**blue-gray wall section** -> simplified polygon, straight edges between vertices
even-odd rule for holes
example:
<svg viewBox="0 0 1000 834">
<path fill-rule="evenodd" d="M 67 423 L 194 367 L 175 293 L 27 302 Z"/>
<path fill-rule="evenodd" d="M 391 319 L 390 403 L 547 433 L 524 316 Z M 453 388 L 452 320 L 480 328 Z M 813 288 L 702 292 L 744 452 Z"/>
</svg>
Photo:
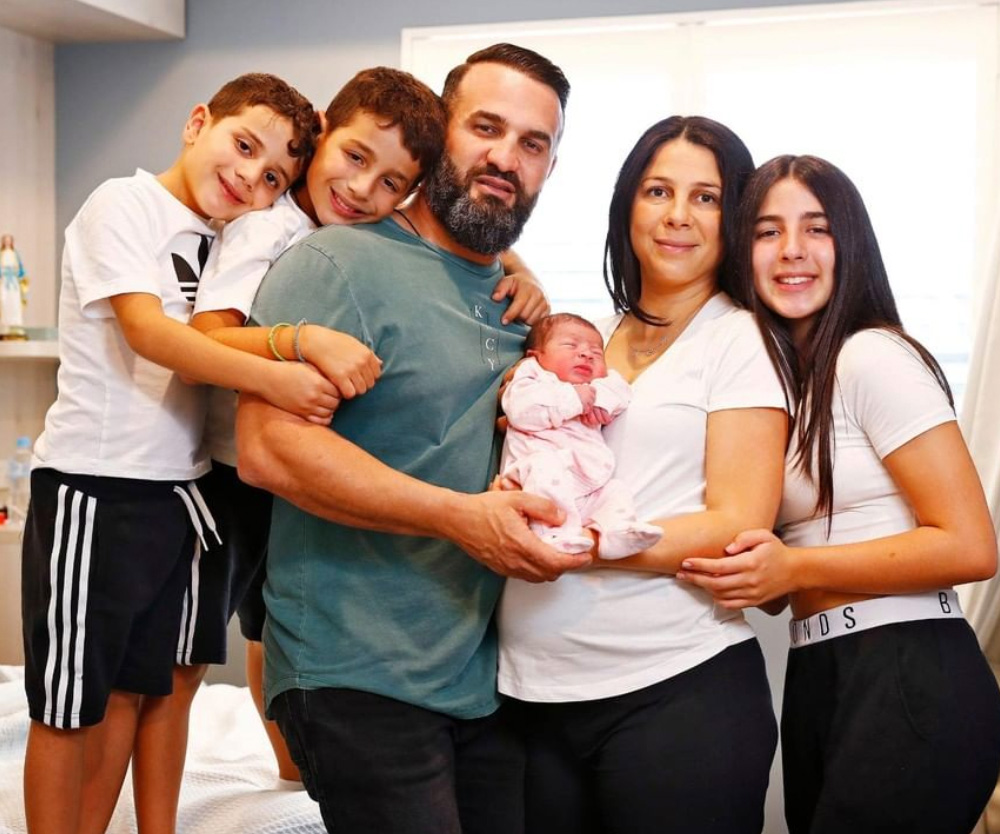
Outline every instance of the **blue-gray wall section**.
<svg viewBox="0 0 1000 834">
<path fill-rule="evenodd" d="M 62 45 L 56 48 L 56 157 L 57 225 L 59 237 L 88 193 L 105 178 L 131 174 L 137 166 L 157 173 L 170 165 L 180 146 L 180 131 L 190 107 L 208 98 L 221 83 L 245 71 L 270 71 L 283 77 L 323 107 L 332 95 L 359 68 L 381 64 L 399 66 L 401 28 L 553 18 L 662 13 L 787 4 L 757 0 L 572 0 L 507 0 L 502 3 L 456 3 L 451 0 L 372 0 L 356 4 L 321 0 L 187 0 L 187 38 L 178 42 L 111 43 Z"/>
</svg>

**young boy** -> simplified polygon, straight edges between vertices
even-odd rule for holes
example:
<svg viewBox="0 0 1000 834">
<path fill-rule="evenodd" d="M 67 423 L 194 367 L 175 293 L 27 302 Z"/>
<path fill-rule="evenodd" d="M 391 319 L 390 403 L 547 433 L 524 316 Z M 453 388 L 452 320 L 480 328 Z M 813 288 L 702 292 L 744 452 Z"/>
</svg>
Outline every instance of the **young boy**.
<svg viewBox="0 0 1000 834">
<path fill-rule="evenodd" d="M 192 110 L 182 132 L 183 148 L 173 165 L 157 177 L 139 169 L 134 176 L 106 181 L 92 193 L 66 230 L 60 301 L 60 364 L 57 396 L 37 443 L 23 550 L 22 607 L 30 724 L 24 770 L 26 818 L 30 834 L 104 830 L 112 814 L 133 748 L 156 743 L 156 729 L 143 717 L 142 702 L 169 695 L 180 612 L 196 535 L 210 520 L 191 481 L 206 472 L 209 460 L 199 451 L 203 422 L 203 391 L 183 384 L 177 374 L 226 387 L 248 381 L 268 399 L 284 401 L 298 413 L 312 416 L 335 403 L 335 388 L 306 365 L 279 365 L 225 347 L 187 327 L 199 277 L 215 233 L 210 220 L 228 221 L 271 204 L 298 176 L 313 149 L 316 120 L 311 106 L 298 92 L 273 75 L 253 74 L 235 79 Z"/>
<path fill-rule="evenodd" d="M 594 545 L 588 530 L 598 533 L 598 555 L 605 559 L 625 558 L 655 544 L 663 535 L 659 527 L 637 521 L 632 496 L 622 482 L 613 478 L 615 457 L 604 441 L 600 430 L 624 411 L 630 398 L 630 386 L 618 373 L 605 366 L 603 337 L 593 324 L 574 314 L 560 313 L 544 317 L 530 332 L 526 341 L 526 360 L 520 363 L 502 395 L 502 406 L 508 422 L 501 465 L 501 476 L 520 485 L 523 490 L 549 498 L 565 511 L 565 523 L 552 528 L 533 521 L 531 527 L 543 540 L 566 553 L 588 552 Z"/>
<path fill-rule="evenodd" d="M 199 291 L 193 325 L 223 342 L 263 356 L 311 362 L 335 385 L 343 399 L 366 393 L 379 377 L 381 363 L 370 349 L 348 335 L 303 322 L 270 328 L 237 328 L 245 321 L 259 285 L 269 266 L 285 249 L 322 225 L 372 223 L 387 217 L 410 194 L 443 149 L 446 118 L 438 95 L 408 73 L 380 66 L 359 72 L 339 91 L 326 110 L 324 130 L 304 179 L 269 211 L 250 215 L 225 227 Z M 188 617 L 179 648 L 178 662 L 193 664 L 219 663 L 225 660 L 226 623 L 236 609 L 247 645 L 247 675 L 251 691 L 263 719 L 263 565 L 269 528 L 271 495 L 243 484 L 236 475 L 235 399 L 231 391 L 214 391 L 205 435 L 214 468 L 199 484 L 223 529 L 226 559 L 206 560 L 200 568 L 197 621 Z M 548 311 L 543 290 L 511 252 L 504 259 L 510 274 L 499 283 L 493 297 L 514 296 L 505 316 L 531 321 Z M 298 772 L 273 721 L 263 721 L 278 761 L 280 780 L 298 782 Z"/>
</svg>

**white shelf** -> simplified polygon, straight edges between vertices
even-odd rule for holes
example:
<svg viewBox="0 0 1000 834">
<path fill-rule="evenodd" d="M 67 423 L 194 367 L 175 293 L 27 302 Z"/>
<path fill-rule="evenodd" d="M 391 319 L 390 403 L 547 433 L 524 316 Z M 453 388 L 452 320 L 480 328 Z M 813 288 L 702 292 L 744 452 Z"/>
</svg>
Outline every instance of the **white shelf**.
<svg viewBox="0 0 1000 834">
<path fill-rule="evenodd" d="M 182 39 L 185 35 L 185 13 L 184 0 L 1 0 L 0 5 L 0 26 L 46 41 L 61 43 L 72 42 Z"/>
<path fill-rule="evenodd" d="M 58 361 L 58 342 L 54 340 L 0 340 L 0 361 L 15 360 L 35 360 Z"/>
</svg>

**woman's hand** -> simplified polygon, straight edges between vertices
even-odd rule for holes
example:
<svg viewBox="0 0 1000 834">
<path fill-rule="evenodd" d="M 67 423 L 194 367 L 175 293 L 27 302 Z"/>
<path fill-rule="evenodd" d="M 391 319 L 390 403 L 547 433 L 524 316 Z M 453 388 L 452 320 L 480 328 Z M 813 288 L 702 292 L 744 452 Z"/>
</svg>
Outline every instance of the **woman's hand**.
<svg viewBox="0 0 1000 834">
<path fill-rule="evenodd" d="M 783 597 L 794 590 L 794 562 L 791 550 L 770 530 L 758 529 L 740 533 L 725 549 L 727 556 L 720 558 L 689 558 L 684 560 L 676 576 L 678 580 L 686 581 L 711 593 L 720 606 L 729 609 L 737 609 L 759 606 Z"/>
</svg>

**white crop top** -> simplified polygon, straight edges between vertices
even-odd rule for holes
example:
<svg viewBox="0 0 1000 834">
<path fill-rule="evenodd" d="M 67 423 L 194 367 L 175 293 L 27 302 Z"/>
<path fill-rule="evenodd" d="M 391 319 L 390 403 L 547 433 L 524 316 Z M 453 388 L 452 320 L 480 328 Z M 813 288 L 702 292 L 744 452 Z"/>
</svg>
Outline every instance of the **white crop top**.
<svg viewBox="0 0 1000 834">
<path fill-rule="evenodd" d="M 853 543 L 903 532 L 917 527 L 913 512 L 883 464 L 882 459 L 927 430 L 956 419 L 943 389 L 911 345 L 887 330 L 864 330 L 853 335 L 844 343 L 837 361 L 837 375 L 832 406 L 834 439 L 833 464 L 833 518 L 828 536 L 826 515 L 815 513 L 817 489 L 793 464 L 795 448 L 789 451 L 782 504 L 779 514 L 778 533 L 788 546 L 812 546 Z"/>
</svg>

